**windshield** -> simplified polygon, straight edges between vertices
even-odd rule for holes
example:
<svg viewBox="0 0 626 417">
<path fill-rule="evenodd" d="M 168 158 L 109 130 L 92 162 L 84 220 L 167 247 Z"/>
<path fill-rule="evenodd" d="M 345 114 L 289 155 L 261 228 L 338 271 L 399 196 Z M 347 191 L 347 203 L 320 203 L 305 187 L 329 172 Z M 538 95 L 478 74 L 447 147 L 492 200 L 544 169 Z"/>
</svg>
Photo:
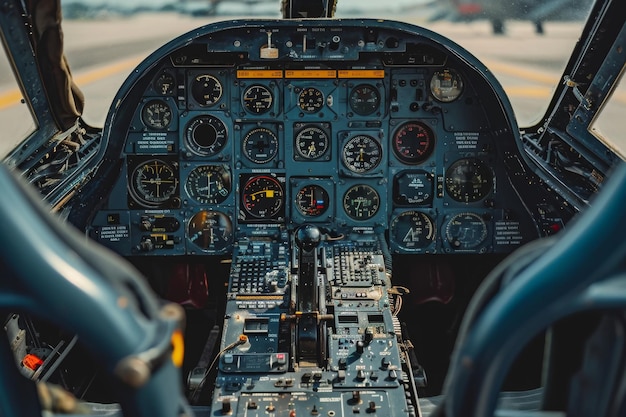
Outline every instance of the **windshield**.
<svg viewBox="0 0 626 417">
<path fill-rule="evenodd" d="M 572 50 L 580 34 L 591 0 L 567 1 L 568 7 L 556 7 L 564 1 L 544 1 L 516 0 L 503 10 L 501 1 L 427 0 L 400 0 L 385 4 L 375 0 L 338 0 L 335 18 L 370 17 L 400 20 L 423 26 L 450 38 L 474 54 L 496 75 L 510 99 L 521 127 L 534 125 L 544 113 Z M 170 39 L 202 25 L 215 21 L 245 17 L 280 17 L 280 3 L 276 0 L 234 0 L 212 1 L 203 0 L 117 1 L 89 0 L 62 0 L 65 50 L 76 83 L 84 93 L 86 100 L 83 118 L 91 126 L 102 127 L 115 93 L 126 77 L 141 60 Z M 5 156 L 35 128 L 32 115 L 23 100 L 6 59 L 3 55 L 0 62 L 0 121 L 3 127 L 0 156 Z M 617 148 L 624 149 L 624 144 L 616 143 Z"/>
</svg>

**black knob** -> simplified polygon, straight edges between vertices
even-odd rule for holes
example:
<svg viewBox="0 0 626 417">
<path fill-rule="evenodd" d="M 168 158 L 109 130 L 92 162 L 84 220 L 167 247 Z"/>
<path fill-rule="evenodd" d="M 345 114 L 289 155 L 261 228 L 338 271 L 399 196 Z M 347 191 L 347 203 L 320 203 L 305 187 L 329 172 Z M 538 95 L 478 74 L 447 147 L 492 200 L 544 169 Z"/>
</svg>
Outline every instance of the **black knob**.
<svg viewBox="0 0 626 417">
<path fill-rule="evenodd" d="M 302 226 L 297 229 L 295 237 L 295 241 L 299 248 L 306 252 L 310 251 L 315 248 L 319 245 L 321 239 L 321 235 L 320 231 L 317 227 L 313 225 L 308 224 Z"/>
<path fill-rule="evenodd" d="M 232 413 L 232 409 L 230 399 L 224 399 L 222 402 L 222 407 L 221 411 L 223 415 L 226 415 Z"/>
</svg>

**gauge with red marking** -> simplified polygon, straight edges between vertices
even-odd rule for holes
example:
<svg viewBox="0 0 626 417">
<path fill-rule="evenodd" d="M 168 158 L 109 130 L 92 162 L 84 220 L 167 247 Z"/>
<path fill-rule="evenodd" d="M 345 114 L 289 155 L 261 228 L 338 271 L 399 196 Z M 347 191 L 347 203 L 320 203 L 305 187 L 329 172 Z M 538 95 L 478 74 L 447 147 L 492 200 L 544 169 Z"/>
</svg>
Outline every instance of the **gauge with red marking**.
<svg viewBox="0 0 626 417">
<path fill-rule="evenodd" d="M 318 185 L 313 184 L 302 187 L 296 195 L 296 206 L 301 213 L 306 216 L 315 217 L 319 216 L 326 212 L 329 206 L 330 200 L 328 192 L 322 187 Z"/>
<path fill-rule="evenodd" d="M 435 142 L 435 137 L 433 131 L 427 124 L 417 121 L 411 121 L 401 124 L 393 135 L 392 144 L 393 151 L 395 155 L 401 162 L 412 165 L 420 163 L 429 157 L 434 150 Z"/>
<path fill-rule="evenodd" d="M 242 191 L 242 204 L 245 211 L 250 215 L 256 218 L 272 218 L 278 214 L 283 205 L 284 191 L 283 187 L 277 178 L 270 175 L 257 175 L 248 179 L 244 185 Z"/>
</svg>

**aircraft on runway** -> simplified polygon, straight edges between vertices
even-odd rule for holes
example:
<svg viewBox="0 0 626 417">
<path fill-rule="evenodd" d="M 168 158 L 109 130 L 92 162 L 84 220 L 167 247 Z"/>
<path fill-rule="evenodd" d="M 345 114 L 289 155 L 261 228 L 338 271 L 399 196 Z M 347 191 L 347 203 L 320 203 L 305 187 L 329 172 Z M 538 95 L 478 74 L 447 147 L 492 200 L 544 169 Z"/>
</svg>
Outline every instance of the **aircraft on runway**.
<svg viewBox="0 0 626 417">
<path fill-rule="evenodd" d="M 212 16 L 217 14 L 219 6 L 223 3 L 236 4 L 241 4 L 249 6 L 254 6 L 263 3 L 276 3 L 276 0 L 181 0 L 178 5 L 178 10 L 182 12 L 197 16 Z"/>
<path fill-rule="evenodd" d="M 489 0 L 435 0 L 429 3 L 429 7 L 438 10 L 431 15 L 431 20 L 446 19 L 454 21 L 472 21 L 482 19 L 490 20 L 494 34 L 503 34 L 505 30 L 505 21 L 510 20 L 527 20 L 534 24 L 536 33 L 544 34 L 544 22 L 552 20 L 584 19 L 593 0 L 517 0 L 511 1 Z"/>
<path fill-rule="evenodd" d="M 626 18 L 620 1 L 595 0 L 543 117 L 531 126 L 520 126 L 511 99 L 490 68 L 460 44 L 428 28 L 378 17 L 333 19 L 336 6 L 331 0 L 281 2 L 283 18 L 233 19 L 202 25 L 150 52 L 117 89 L 102 127 L 87 125 L 82 114 L 91 101 L 73 77 L 63 46 L 62 10 L 53 1 L 0 0 L 0 35 L 22 95 L 21 107 L 33 118 L 33 128 L 0 164 L 0 301 L 4 331 L 0 346 L 0 416 L 231 416 L 246 417 L 609 416 L 625 416 L 626 313 L 626 148 L 622 143 L 623 95 L 619 85 L 625 67 Z"/>
</svg>

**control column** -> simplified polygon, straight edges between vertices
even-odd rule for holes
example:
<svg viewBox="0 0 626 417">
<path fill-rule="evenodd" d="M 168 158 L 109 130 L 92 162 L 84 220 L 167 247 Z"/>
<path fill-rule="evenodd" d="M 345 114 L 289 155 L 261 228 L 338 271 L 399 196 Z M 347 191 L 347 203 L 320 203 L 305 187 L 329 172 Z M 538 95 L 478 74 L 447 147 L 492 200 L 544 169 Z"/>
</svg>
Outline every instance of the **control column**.
<svg viewBox="0 0 626 417">
<path fill-rule="evenodd" d="M 298 280 L 296 298 L 297 316 L 299 316 L 297 330 L 297 347 L 300 366 L 318 366 L 319 340 L 319 328 L 318 324 L 319 304 L 318 258 L 317 249 L 321 239 L 320 230 L 314 225 L 304 225 L 296 230 L 295 241 L 299 249 L 298 256 Z"/>
</svg>

